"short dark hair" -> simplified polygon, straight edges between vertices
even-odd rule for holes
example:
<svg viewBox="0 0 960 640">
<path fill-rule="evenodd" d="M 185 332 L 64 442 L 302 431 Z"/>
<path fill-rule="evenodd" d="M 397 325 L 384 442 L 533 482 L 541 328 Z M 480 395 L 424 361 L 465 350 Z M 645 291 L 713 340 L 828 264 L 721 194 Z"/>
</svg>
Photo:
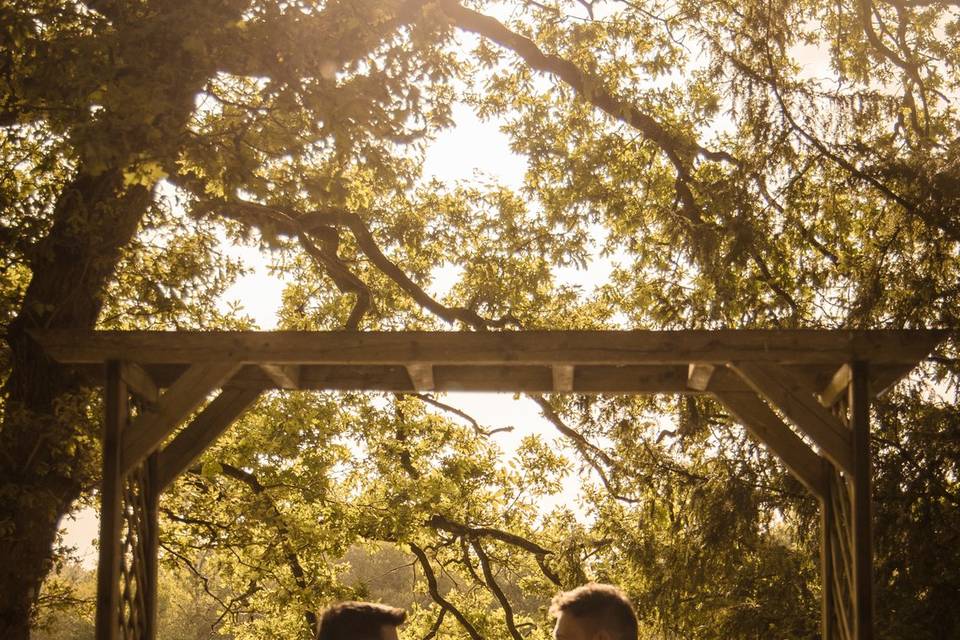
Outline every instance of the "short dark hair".
<svg viewBox="0 0 960 640">
<path fill-rule="evenodd" d="M 321 618 L 316 640 L 380 640 L 382 626 L 398 626 L 404 622 L 406 615 L 404 610 L 381 604 L 368 602 L 344 601 L 333 605 L 326 609 Z"/>
<path fill-rule="evenodd" d="M 614 640 L 636 640 L 638 636 L 638 621 L 631 602 L 623 591 L 613 585 L 596 583 L 590 583 L 569 591 L 558 594 L 552 600 L 549 611 L 550 615 L 557 617 L 563 612 L 573 615 L 576 619 L 588 621 L 610 632 Z"/>
</svg>

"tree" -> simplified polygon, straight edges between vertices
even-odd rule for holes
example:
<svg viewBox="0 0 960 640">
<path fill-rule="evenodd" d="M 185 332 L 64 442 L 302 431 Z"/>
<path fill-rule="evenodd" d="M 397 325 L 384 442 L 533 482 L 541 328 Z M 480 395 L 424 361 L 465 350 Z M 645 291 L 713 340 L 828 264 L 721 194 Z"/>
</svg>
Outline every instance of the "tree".
<svg viewBox="0 0 960 640">
<path fill-rule="evenodd" d="M 210 309 L 240 267 L 217 254 L 217 236 L 261 244 L 288 277 L 283 327 L 341 329 L 452 327 L 473 329 L 601 327 L 846 327 L 957 326 L 960 150 L 954 100 L 958 89 L 957 5 L 950 1 L 751 2 L 483 2 L 371 0 L 281 4 L 255 1 L 15 2 L 0 7 L 2 172 L 4 370 L 0 468 L 0 633 L 26 639 L 32 607 L 51 562 L 58 520 L 97 485 L 96 398 L 77 377 L 51 364 L 26 334 L 33 327 L 238 327 L 245 321 Z M 357 433 L 382 481 L 353 488 L 392 508 L 382 520 L 358 520 L 347 535 L 407 544 L 425 574 L 454 562 L 481 591 L 466 590 L 451 601 L 425 582 L 445 618 L 437 630 L 495 628 L 516 637 L 520 628 L 495 570 L 511 564 L 535 595 L 600 572 L 627 583 L 637 600 L 659 608 L 645 620 L 655 630 L 705 635 L 705 624 L 740 634 L 759 633 L 763 610 L 743 603 L 776 601 L 787 608 L 776 619 L 800 620 L 809 608 L 811 507 L 785 477 L 710 405 L 537 400 L 599 485 L 587 500 L 597 512 L 596 530 L 586 531 L 562 513 L 542 532 L 528 508 L 513 514 L 495 494 L 520 482 L 496 469 L 485 434 L 460 426 L 449 461 L 430 455 L 439 425 L 410 399 L 400 399 L 390 419 L 366 401 L 343 401 L 352 410 L 390 427 L 382 433 Z M 956 586 L 958 559 L 923 544 L 916 534 L 929 524 L 948 537 L 956 520 L 956 451 L 935 449 L 957 429 L 948 401 L 916 396 L 916 385 L 879 409 L 878 504 L 911 504 L 907 513 L 879 511 L 878 562 L 894 604 L 911 607 L 912 630 L 948 610 L 943 596 Z M 257 601 L 296 628 L 318 602 L 339 593 L 335 573 L 317 563 L 318 585 L 297 580 L 296 524 L 264 479 L 285 464 L 248 466 L 257 437 L 247 443 L 172 498 L 197 507 L 211 484 L 246 487 L 269 534 L 291 539 L 262 557 L 263 568 L 282 567 L 295 608 Z M 519 194 L 497 185 L 425 183 L 418 172 L 425 146 L 449 121 L 455 100 L 499 120 L 529 167 Z M 555 280 L 557 266 L 586 263 L 596 251 L 617 257 L 611 282 L 588 295 Z M 714 608 L 690 608 L 696 576 L 717 580 L 718 591 L 750 595 Z M 925 369 L 925 381 L 956 388 L 956 345 L 951 341 Z M 676 441 L 639 427 L 646 412 L 668 409 L 684 416 Z M 459 282 L 439 300 L 428 289 L 434 266 L 446 262 L 462 268 Z M 350 422 L 319 405 L 319 442 L 328 446 Z M 464 511 L 430 510 L 420 485 L 433 474 L 437 501 L 461 494 Z M 663 576 L 656 569 L 669 557 L 688 558 L 699 548 L 697 573 Z M 324 486 L 335 465 L 321 455 L 302 472 Z M 563 466 L 532 442 L 524 468 Z M 343 553 L 347 541 L 323 529 L 306 538 Z M 764 584 L 763 575 L 796 567 L 796 585 Z M 282 437 L 289 459 L 301 457 L 293 430 Z M 799 64 L 812 50 L 818 53 L 817 78 Z M 745 524 L 718 527 L 731 504 Z M 653 514 L 627 536 L 621 526 L 642 513 Z M 603 549 L 629 559 L 614 571 Z M 309 485 L 312 510 L 328 496 Z M 254 525 L 234 532 L 260 545 Z M 903 567 L 936 565 L 938 578 Z M 280 411 L 275 398 L 264 405 L 264 417 Z M 905 596 L 912 589 L 931 594 L 920 601 Z M 383 493 L 409 484 L 409 495 Z M 608 529 L 624 540 L 611 548 Z M 797 620 L 796 638 L 811 631 Z"/>
</svg>

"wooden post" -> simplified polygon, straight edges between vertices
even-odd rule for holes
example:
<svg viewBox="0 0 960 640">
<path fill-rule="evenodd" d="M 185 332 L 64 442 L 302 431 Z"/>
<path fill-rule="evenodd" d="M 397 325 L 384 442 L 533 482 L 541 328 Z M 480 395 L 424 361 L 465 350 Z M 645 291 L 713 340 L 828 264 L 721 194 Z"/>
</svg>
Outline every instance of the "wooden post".
<svg viewBox="0 0 960 640">
<path fill-rule="evenodd" d="M 823 458 L 822 463 L 825 480 L 825 496 L 820 499 L 821 511 L 821 538 L 820 555 L 822 600 L 821 601 L 821 618 L 822 640 L 833 640 L 840 637 L 837 626 L 836 593 L 835 568 L 833 564 L 834 520 L 833 500 L 830 493 L 836 489 L 832 486 L 836 475 L 831 463 Z"/>
<path fill-rule="evenodd" d="M 121 376 L 121 362 L 114 360 L 106 361 L 106 377 L 104 405 L 103 451 L 99 551 L 99 561 L 97 579 L 97 606 L 95 622 L 95 637 L 99 640 L 116 640 L 119 629 L 119 583 L 123 488 L 123 476 L 120 469 L 121 437 L 129 417 L 129 411 L 127 387 Z"/>
<path fill-rule="evenodd" d="M 853 620 L 854 640 L 873 640 L 872 534 L 870 437 L 869 390 L 868 368 L 866 362 L 853 362 L 851 366 L 852 373 L 849 393 L 850 427 L 853 433 L 853 468 L 851 476 L 851 484 L 853 555 L 851 568 L 853 588 Z"/>
<path fill-rule="evenodd" d="M 158 454 L 155 452 L 149 456 L 146 462 L 145 502 L 146 508 L 146 521 L 144 547 L 146 565 L 144 574 L 146 578 L 146 584 L 142 585 L 144 592 L 144 640 L 155 640 L 157 632 L 158 565 L 159 530 L 158 513 L 158 500 L 161 489 L 158 482 Z"/>
</svg>

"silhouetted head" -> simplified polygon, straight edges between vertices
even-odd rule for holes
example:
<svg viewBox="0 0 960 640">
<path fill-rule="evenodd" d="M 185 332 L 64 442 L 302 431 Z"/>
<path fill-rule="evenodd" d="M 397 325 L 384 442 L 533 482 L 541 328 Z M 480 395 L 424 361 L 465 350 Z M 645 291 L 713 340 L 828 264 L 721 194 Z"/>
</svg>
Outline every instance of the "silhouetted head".
<svg viewBox="0 0 960 640">
<path fill-rule="evenodd" d="M 637 617 L 629 600 L 621 590 L 611 585 L 591 583 L 557 595 L 553 598 L 549 611 L 557 620 L 554 632 L 555 640 L 637 640 L 638 632 Z"/>
<path fill-rule="evenodd" d="M 404 610 L 376 603 L 348 601 L 335 604 L 325 610 L 320 620 L 317 640 L 397 640 L 397 627 L 404 622 L 406 615 Z"/>
</svg>

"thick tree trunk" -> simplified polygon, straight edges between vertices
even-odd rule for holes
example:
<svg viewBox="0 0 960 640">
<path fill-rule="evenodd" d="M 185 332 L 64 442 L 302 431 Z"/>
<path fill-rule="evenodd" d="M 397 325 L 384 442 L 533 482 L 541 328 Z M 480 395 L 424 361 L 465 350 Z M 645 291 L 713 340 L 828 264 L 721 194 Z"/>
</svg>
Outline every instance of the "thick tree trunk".
<svg viewBox="0 0 960 640">
<path fill-rule="evenodd" d="M 31 327 L 93 328 L 102 307 L 103 293 L 118 264 L 123 247 L 131 241 L 152 197 L 148 190 L 139 186 L 124 188 L 122 173 L 117 169 L 96 176 L 80 173 L 63 192 L 55 210 L 53 228 L 39 247 L 32 266 L 33 276 L 18 317 L 10 325 L 7 338 L 12 354 L 12 369 L 3 389 L 4 412 L 0 440 L 0 637 L 10 640 L 28 640 L 30 613 L 43 580 L 49 570 L 58 523 L 82 490 L 92 487 L 96 479 L 95 448 L 88 443 L 99 436 L 98 425 L 91 425 L 80 412 L 71 416 L 62 400 L 79 389 L 76 379 L 49 361 L 24 332 Z"/>
</svg>

